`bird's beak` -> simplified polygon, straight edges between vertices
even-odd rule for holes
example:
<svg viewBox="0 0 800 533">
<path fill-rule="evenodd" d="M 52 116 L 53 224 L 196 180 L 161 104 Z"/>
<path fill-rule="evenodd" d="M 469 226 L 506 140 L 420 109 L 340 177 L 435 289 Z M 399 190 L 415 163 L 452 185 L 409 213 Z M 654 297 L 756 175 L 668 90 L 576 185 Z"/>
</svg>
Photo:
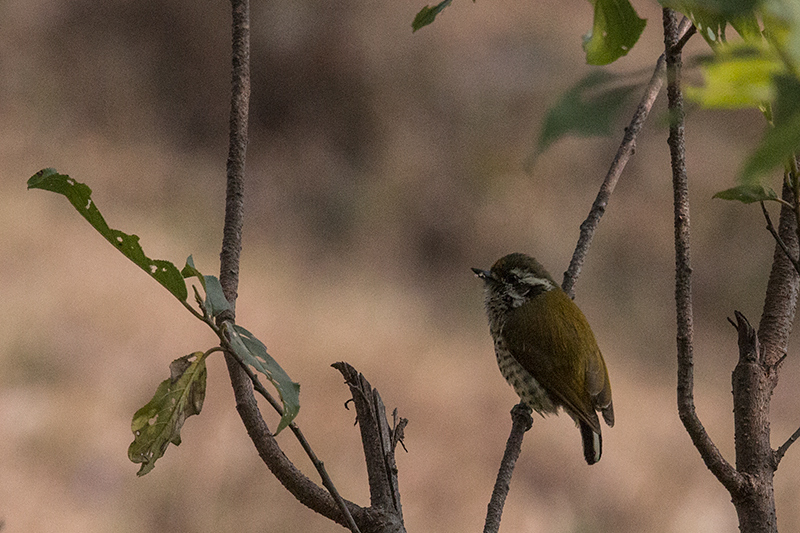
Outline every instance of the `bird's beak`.
<svg viewBox="0 0 800 533">
<path fill-rule="evenodd" d="M 477 268 L 470 269 L 474 272 L 477 277 L 485 281 L 493 279 L 492 273 L 489 271 L 482 270 Z"/>
</svg>

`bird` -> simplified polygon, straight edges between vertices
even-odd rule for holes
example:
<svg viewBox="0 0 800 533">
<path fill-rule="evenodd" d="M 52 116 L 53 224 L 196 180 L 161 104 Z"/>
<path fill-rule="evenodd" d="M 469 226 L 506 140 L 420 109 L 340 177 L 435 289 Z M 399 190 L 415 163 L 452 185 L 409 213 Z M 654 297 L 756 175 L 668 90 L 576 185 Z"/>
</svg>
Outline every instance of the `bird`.
<svg viewBox="0 0 800 533">
<path fill-rule="evenodd" d="M 471 269 L 484 282 L 485 306 L 498 364 L 502 375 L 513 388 L 524 404 L 541 415 L 558 414 L 559 407 L 572 418 L 580 430 L 585 461 L 590 465 L 597 463 L 602 456 L 602 439 L 598 411 L 610 428 L 615 424 L 611 388 L 607 367 L 588 322 L 579 308 L 536 259 L 526 254 L 512 253 L 497 260 L 489 270 Z"/>
</svg>

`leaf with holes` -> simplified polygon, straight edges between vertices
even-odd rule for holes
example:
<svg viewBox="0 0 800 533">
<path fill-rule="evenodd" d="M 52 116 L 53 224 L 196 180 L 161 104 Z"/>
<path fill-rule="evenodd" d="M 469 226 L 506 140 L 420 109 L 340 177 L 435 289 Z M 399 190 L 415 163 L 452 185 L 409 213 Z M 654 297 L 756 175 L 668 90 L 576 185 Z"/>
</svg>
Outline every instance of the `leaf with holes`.
<svg viewBox="0 0 800 533">
<path fill-rule="evenodd" d="M 170 377 L 159 385 L 152 400 L 134 414 L 131 427 L 135 437 L 128 450 L 128 458 L 135 463 L 141 463 L 137 476 L 143 476 L 153 469 L 157 460 L 164 455 L 170 442 L 177 446 L 181 443 L 180 431 L 187 417 L 200 413 L 205 396 L 207 372 L 204 353 L 196 352 L 174 360 L 170 365 Z"/>
<path fill-rule="evenodd" d="M 277 435 L 281 430 L 290 424 L 299 412 L 299 393 L 300 385 L 292 380 L 274 359 L 267 353 L 265 345 L 251 333 L 241 326 L 233 325 L 232 329 L 228 329 L 231 347 L 244 363 L 251 366 L 268 378 L 276 388 L 283 404 L 283 413 L 275 434 Z"/>
<path fill-rule="evenodd" d="M 38 172 L 28 180 L 27 185 L 28 189 L 42 189 L 64 195 L 78 212 L 107 240 L 129 259 L 141 268 L 162 285 L 181 301 L 186 301 L 188 294 L 183 277 L 175 265 L 168 261 L 151 259 L 145 255 L 139 243 L 139 237 L 135 235 L 129 235 L 121 231 L 110 228 L 91 198 L 92 191 L 87 185 L 80 183 L 66 175 L 58 173 L 55 169 L 47 168 Z"/>
</svg>

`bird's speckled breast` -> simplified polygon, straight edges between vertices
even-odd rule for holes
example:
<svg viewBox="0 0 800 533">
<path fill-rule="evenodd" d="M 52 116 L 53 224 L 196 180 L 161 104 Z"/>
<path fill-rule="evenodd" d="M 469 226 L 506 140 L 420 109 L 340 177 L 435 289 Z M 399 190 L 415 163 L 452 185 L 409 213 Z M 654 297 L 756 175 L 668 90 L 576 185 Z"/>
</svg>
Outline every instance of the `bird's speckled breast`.
<svg viewBox="0 0 800 533">
<path fill-rule="evenodd" d="M 498 334 L 495 338 L 495 348 L 498 365 L 503 376 L 512 387 L 523 402 L 541 415 L 557 413 L 557 408 L 550 399 L 548 394 L 530 373 L 521 366 L 513 357 L 507 348 L 502 336 Z"/>
</svg>

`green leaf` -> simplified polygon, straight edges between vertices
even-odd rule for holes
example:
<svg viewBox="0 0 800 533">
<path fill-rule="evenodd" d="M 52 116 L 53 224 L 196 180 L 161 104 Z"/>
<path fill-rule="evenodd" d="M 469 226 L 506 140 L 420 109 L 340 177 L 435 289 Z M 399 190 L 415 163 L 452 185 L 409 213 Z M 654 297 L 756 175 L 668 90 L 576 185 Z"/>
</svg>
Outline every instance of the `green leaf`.
<svg viewBox="0 0 800 533">
<path fill-rule="evenodd" d="M 761 33 L 754 10 L 758 7 L 760 0 L 660 0 L 662 5 L 673 9 L 685 15 L 692 21 L 698 32 L 712 48 L 727 41 L 725 31 L 729 23 L 747 42 L 753 42 L 761 39 Z"/>
<path fill-rule="evenodd" d="M 776 167 L 787 163 L 800 149 L 800 81 L 789 74 L 775 77 L 775 86 L 777 93 L 772 110 L 774 128 L 770 127 L 756 150 L 746 161 L 741 177 L 743 183 L 752 183 Z"/>
<path fill-rule="evenodd" d="M 686 88 L 687 98 L 698 103 L 704 108 L 721 109 L 761 108 L 775 98 L 776 94 L 773 77 L 784 69 L 783 63 L 763 46 L 758 48 L 744 44 L 722 45 L 717 48 L 719 53 L 712 59 L 703 63 L 701 68 L 705 82 L 704 86 L 699 88 L 690 86 Z"/>
<path fill-rule="evenodd" d="M 205 278 L 201 272 L 197 269 L 194 264 L 192 254 L 187 259 L 185 265 L 181 271 L 182 276 L 186 279 L 192 277 L 196 277 L 200 282 L 205 292 L 205 282 Z"/>
<path fill-rule="evenodd" d="M 433 22 L 438 14 L 451 4 L 452 0 L 445 0 L 434 6 L 426 6 L 419 11 L 412 22 L 412 33 Z"/>
<path fill-rule="evenodd" d="M 238 356 L 247 364 L 266 376 L 276 388 L 283 404 L 283 413 L 275 434 L 277 435 L 281 430 L 289 425 L 299 412 L 299 393 L 300 385 L 292 381 L 286 373 L 280 366 L 267 352 L 264 344 L 246 329 L 238 325 L 233 325 L 233 329 L 227 327 L 231 346 Z"/>
<path fill-rule="evenodd" d="M 765 187 L 759 184 L 744 184 L 717 193 L 712 197 L 721 199 L 739 201 L 746 204 L 763 201 L 778 201 L 777 195 L 773 189 Z"/>
<path fill-rule="evenodd" d="M 129 235 L 121 231 L 109 228 L 103 217 L 91 198 L 91 189 L 84 184 L 78 182 L 67 175 L 60 174 L 54 169 L 48 168 L 39 171 L 27 181 L 27 189 L 42 189 L 64 195 L 78 212 L 105 238 L 129 259 L 145 271 L 181 301 L 185 301 L 188 295 L 187 289 L 183 277 L 174 264 L 168 261 L 150 259 L 144 253 L 139 243 L 139 237 L 135 235 Z"/>
<path fill-rule="evenodd" d="M 790 66 L 790 70 L 796 73 L 800 70 L 800 3 L 795 0 L 764 0 L 763 5 L 763 13 L 764 33 L 769 36 L 770 42 L 779 49 L 783 58 Z"/>
<path fill-rule="evenodd" d="M 769 129 L 756 151 L 750 156 L 745 165 L 741 177 L 742 181 L 748 183 L 757 179 L 776 167 L 785 163 L 800 147 L 800 115 L 796 115 L 791 121 Z"/>
<path fill-rule="evenodd" d="M 207 308 L 212 317 L 216 317 L 223 312 L 230 309 L 230 305 L 227 299 L 225 298 L 222 287 L 218 278 L 212 275 L 205 276 L 206 284 L 206 292 L 207 296 L 206 301 Z"/>
<path fill-rule="evenodd" d="M 636 87 L 636 85 L 618 85 L 619 78 L 603 70 L 597 70 L 590 73 L 562 95 L 554 107 L 549 110 L 543 124 L 536 155 L 540 154 L 554 142 L 565 136 L 570 134 L 584 137 L 606 135 L 610 134 L 613 123 L 618 118 L 619 112 L 626 99 Z"/>
<path fill-rule="evenodd" d="M 638 40 L 646 24 L 646 19 L 639 18 L 636 12 L 628 0 L 590 0 L 594 7 L 594 18 L 592 31 L 584 36 L 583 48 L 586 53 L 587 64 L 598 65 L 608 64 L 627 54 Z"/>
<path fill-rule="evenodd" d="M 187 259 L 184 268 L 180 271 L 184 278 L 194 277 L 198 278 L 206 294 L 206 298 L 203 302 L 204 307 L 209 316 L 215 317 L 225 311 L 230 309 L 230 305 L 224 295 L 220 282 L 215 276 L 209 275 L 203 275 L 194 265 L 191 254 Z"/>
<path fill-rule="evenodd" d="M 169 444 L 181 445 L 180 431 L 187 417 L 200 413 L 205 396 L 207 373 L 205 362 L 205 355 L 201 352 L 196 352 L 174 360 L 170 365 L 170 377 L 159 385 L 152 400 L 134 414 L 131 426 L 132 431 L 135 437 L 128 450 L 128 457 L 132 462 L 142 464 L 136 475 L 143 476 L 153 469 L 157 460 L 163 456 Z"/>
</svg>

